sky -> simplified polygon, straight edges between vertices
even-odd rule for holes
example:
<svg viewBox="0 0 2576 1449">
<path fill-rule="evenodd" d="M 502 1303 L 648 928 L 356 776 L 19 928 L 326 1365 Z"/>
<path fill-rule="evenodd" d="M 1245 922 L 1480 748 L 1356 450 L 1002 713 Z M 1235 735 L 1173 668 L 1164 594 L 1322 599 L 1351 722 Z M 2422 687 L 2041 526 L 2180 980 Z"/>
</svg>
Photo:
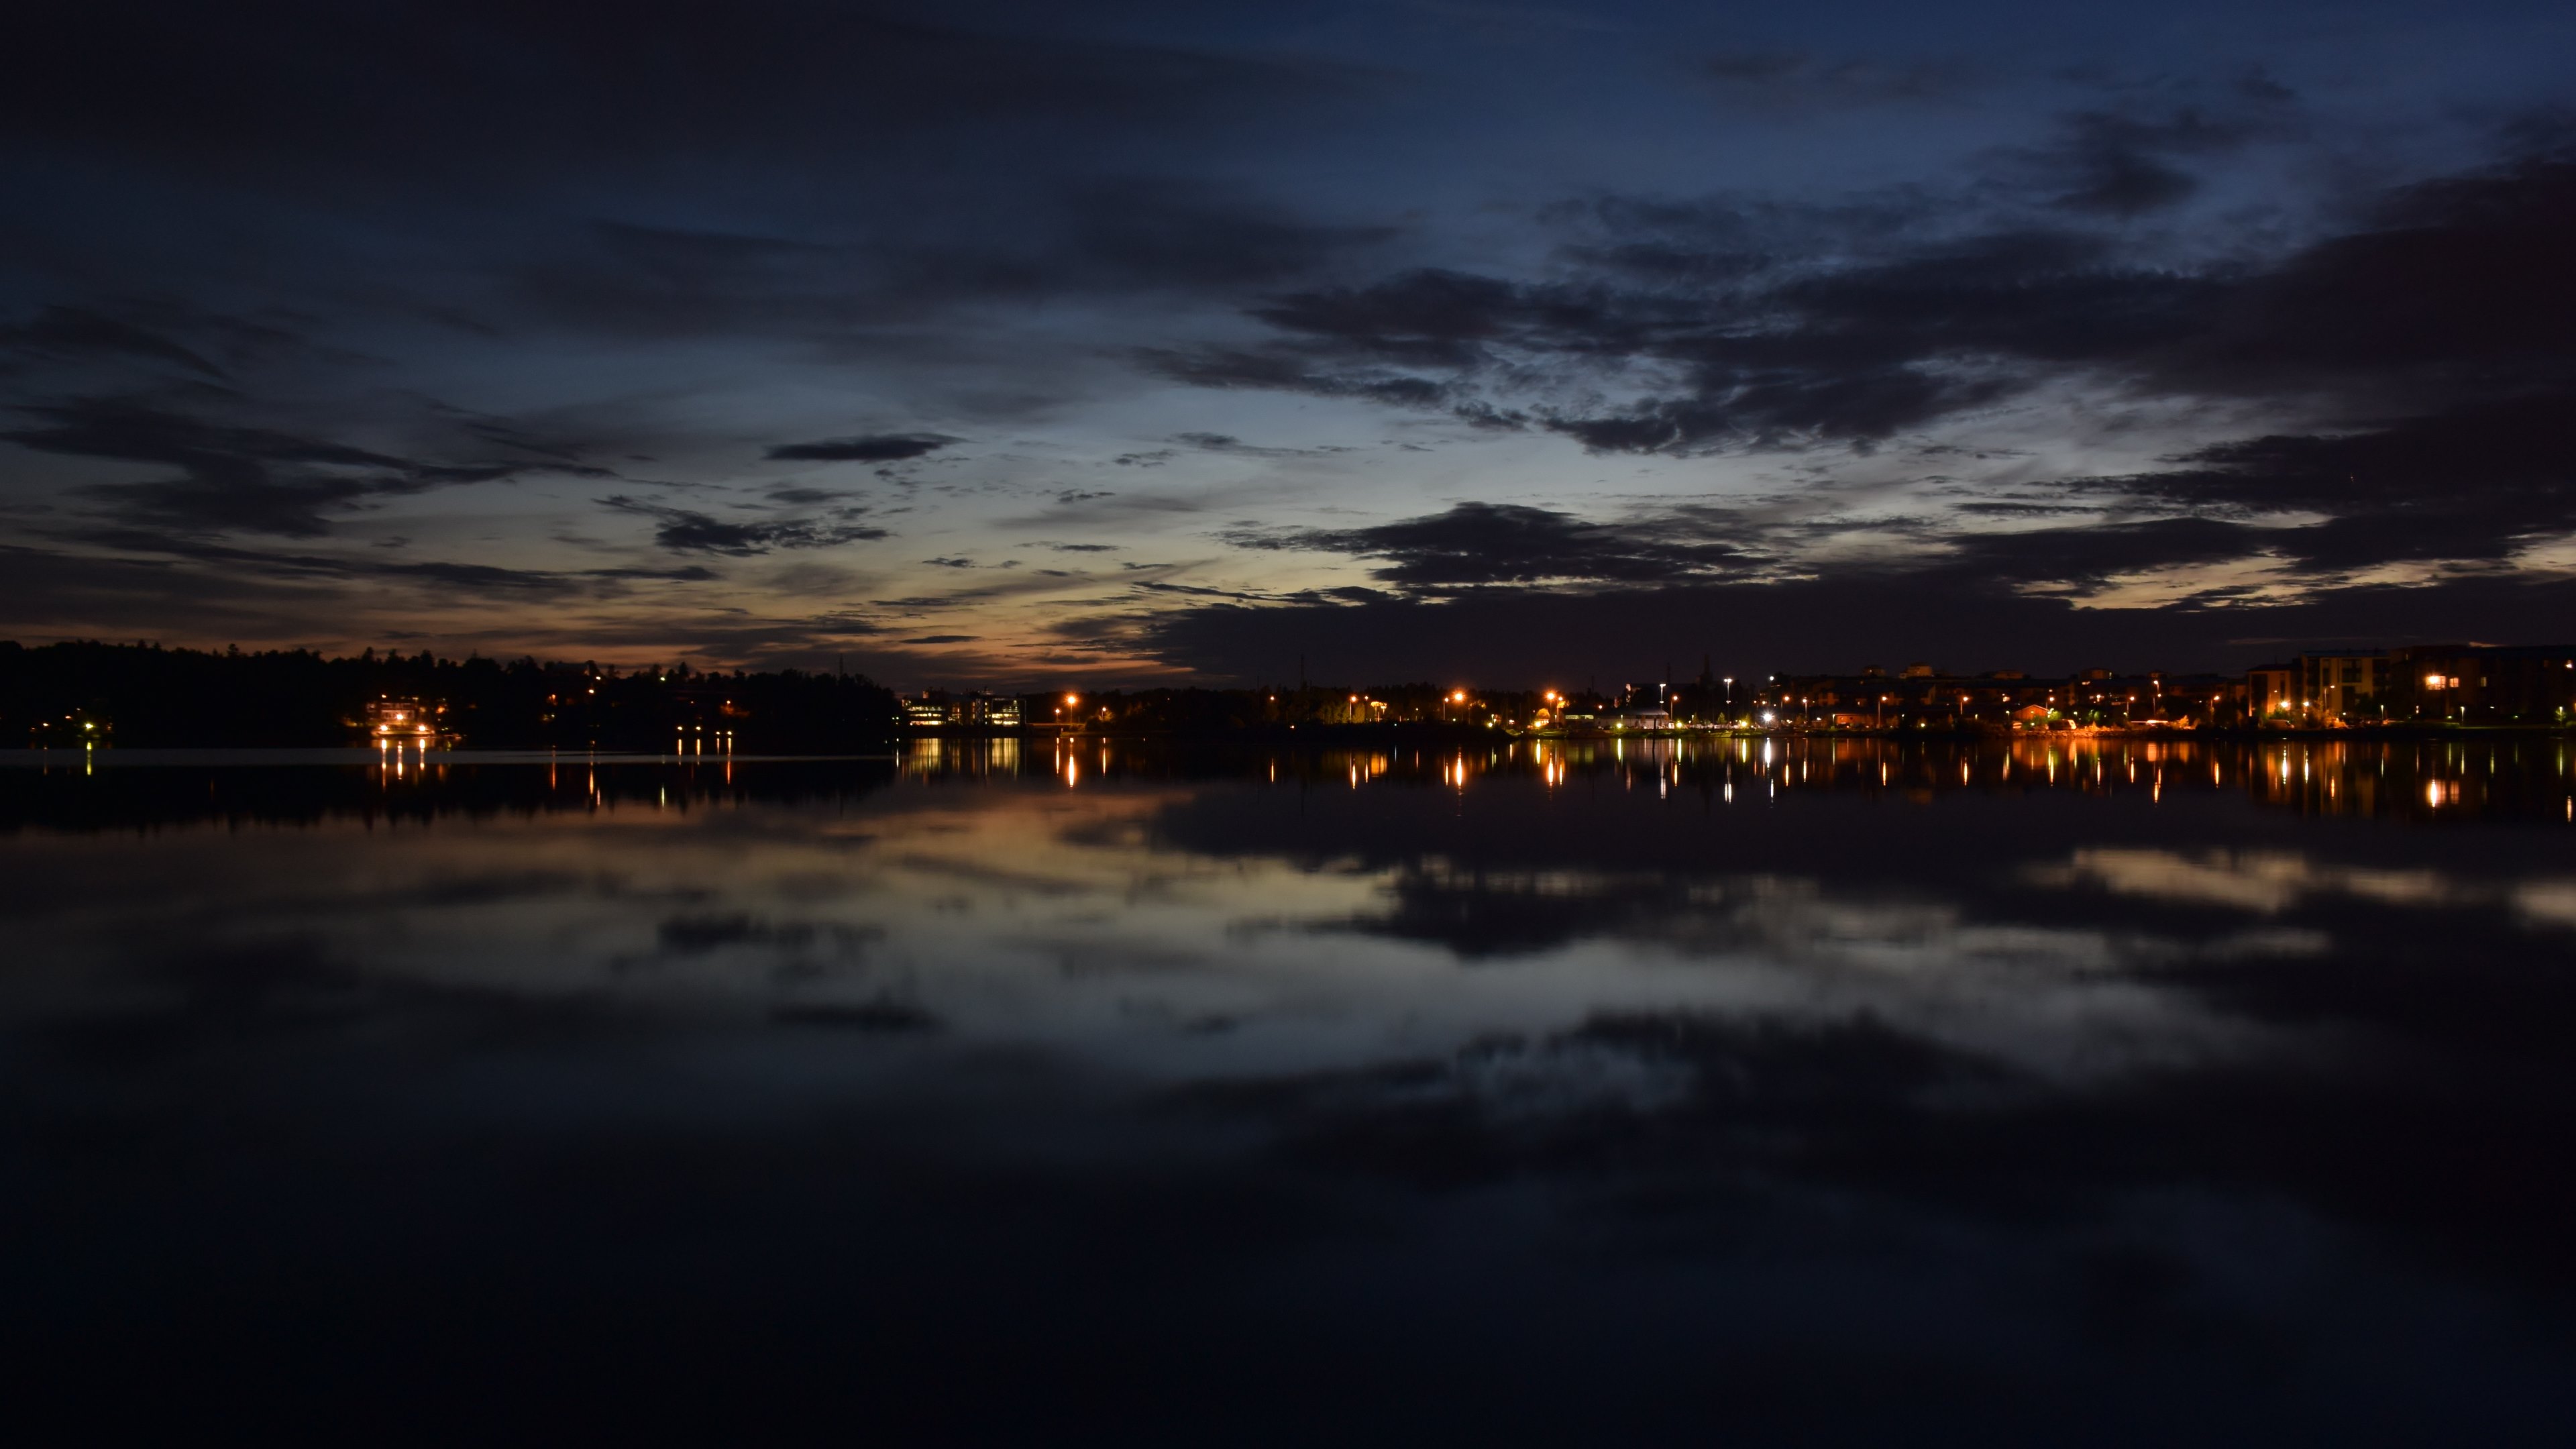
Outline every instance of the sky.
<svg viewBox="0 0 2576 1449">
<path fill-rule="evenodd" d="M 21 20 L 0 82 L 0 636 L 855 669 L 900 686 L 1438 680 L 1496 684 L 1932 663 L 1948 669 L 2232 668 L 2306 647 L 2576 640 L 2576 17 L 2553 3 L 1532 5 L 1433 0 L 1180 4 L 501 3 L 144 5 L 108 0 Z"/>
</svg>

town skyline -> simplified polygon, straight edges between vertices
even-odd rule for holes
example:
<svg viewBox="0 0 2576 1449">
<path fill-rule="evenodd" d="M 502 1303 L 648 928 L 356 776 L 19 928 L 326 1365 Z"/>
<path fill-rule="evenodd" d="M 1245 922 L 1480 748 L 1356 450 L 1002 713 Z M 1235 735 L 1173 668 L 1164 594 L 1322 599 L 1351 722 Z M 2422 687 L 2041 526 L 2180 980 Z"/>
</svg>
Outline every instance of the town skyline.
<svg viewBox="0 0 2576 1449">
<path fill-rule="evenodd" d="M 368 744 L 401 749 L 580 749 L 689 755 L 866 749 L 906 737 L 960 732 L 1137 734 L 1294 741 L 1295 731 L 1415 727 L 1473 736 L 1813 732 L 1952 735 L 2023 731 L 2219 731 L 2347 729 L 2576 729 L 2576 646 L 2427 645 L 2375 651 L 2306 652 L 2240 672 L 2087 669 L 2056 676 L 2009 668 L 1966 674 L 1922 663 L 1841 673 L 1719 674 L 1708 658 L 1694 677 L 1568 682 L 1299 680 L 1247 687 L 896 688 L 847 671 L 694 670 L 684 661 L 643 665 L 374 652 L 332 659 L 309 650 L 242 653 L 74 642 L 33 648 L 0 640 L 0 749 Z"/>
</svg>

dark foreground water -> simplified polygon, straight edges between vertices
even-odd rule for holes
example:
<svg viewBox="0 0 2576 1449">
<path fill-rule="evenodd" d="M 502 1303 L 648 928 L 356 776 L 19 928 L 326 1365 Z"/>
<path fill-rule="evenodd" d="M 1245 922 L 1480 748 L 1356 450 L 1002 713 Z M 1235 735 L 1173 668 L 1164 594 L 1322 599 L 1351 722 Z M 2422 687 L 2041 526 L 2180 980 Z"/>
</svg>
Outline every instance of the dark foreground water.
<svg viewBox="0 0 2576 1449">
<path fill-rule="evenodd" d="M 331 762 L 23 756 L 0 770 L 0 1423 L 82 1435 L 259 1424 L 274 1438 L 547 1442 L 646 1437 L 1243 1442 L 2566 1442 L 2576 1387 L 2576 777 L 2560 740 L 2448 745 L 1903 749 L 1870 743 L 1280 754 L 990 745 L 877 762 Z"/>
</svg>

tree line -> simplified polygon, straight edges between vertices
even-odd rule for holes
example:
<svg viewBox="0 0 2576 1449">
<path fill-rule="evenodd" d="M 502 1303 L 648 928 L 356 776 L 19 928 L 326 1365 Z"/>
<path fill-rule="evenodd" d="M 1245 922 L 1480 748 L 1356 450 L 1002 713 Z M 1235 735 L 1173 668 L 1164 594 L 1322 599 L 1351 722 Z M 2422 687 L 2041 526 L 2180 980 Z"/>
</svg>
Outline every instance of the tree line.
<svg viewBox="0 0 2576 1449">
<path fill-rule="evenodd" d="M 862 676 L 791 669 L 756 673 L 695 671 L 684 664 L 625 667 L 588 662 L 446 658 L 369 649 L 356 656 L 328 657 L 312 650 L 214 651 L 74 641 L 31 647 L 0 640 L 0 743 L 75 746 L 89 741 L 128 747 L 294 747 L 348 744 L 365 738 L 370 703 L 411 700 L 429 708 L 443 738 L 475 748 L 666 749 L 683 734 L 728 732 L 737 751 L 830 752 L 880 746 L 902 732 L 895 693 Z"/>
</svg>

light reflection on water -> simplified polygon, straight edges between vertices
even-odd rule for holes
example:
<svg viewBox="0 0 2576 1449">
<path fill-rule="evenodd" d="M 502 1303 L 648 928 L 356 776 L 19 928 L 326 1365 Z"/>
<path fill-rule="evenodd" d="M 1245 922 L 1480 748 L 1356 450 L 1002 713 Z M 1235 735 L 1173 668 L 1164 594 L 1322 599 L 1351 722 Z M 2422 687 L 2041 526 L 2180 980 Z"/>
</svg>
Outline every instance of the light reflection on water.
<svg viewBox="0 0 2576 1449">
<path fill-rule="evenodd" d="M 140 1360 L 207 1403 L 278 1393 L 416 1402 L 431 1383 L 510 1384 L 649 1427 L 703 1411 L 733 1427 L 828 1406 L 914 1438 L 1108 1424 L 1131 1436 L 1237 1439 L 1698 1427 L 1826 1438 L 2475 1435 L 2539 1438 L 2568 1382 L 2576 1138 L 2576 776 L 2557 738 L 2413 743 L 2077 741 L 1976 749 L 1791 738 L 1219 752 L 1110 741 L 940 741 L 884 763 L 422 756 L 349 765 L 190 761 L 0 770 L 0 886 L 13 946 L 0 979 L 7 1350 L 56 1386 L 113 1384 Z M 466 1392 L 419 1412 L 462 1426 L 494 1402 Z"/>
</svg>

